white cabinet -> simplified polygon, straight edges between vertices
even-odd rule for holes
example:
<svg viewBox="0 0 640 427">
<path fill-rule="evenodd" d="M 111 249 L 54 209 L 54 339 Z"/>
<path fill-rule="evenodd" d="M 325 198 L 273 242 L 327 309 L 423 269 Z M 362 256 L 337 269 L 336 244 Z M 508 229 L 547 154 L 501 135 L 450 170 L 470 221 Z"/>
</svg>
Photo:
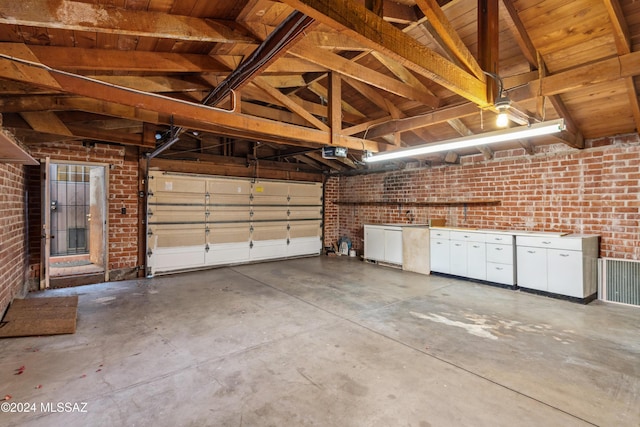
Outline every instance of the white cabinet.
<svg viewBox="0 0 640 427">
<path fill-rule="evenodd" d="M 450 274 L 450 249 L 449 230 L 430 229 L 430 266 L 432 272 L 437 272 L 446 274 Z"/>
<path fill-rule="evenodd" d="M 402 239 L 402 227 L 398 226 L 376 225 L 364 225 L 364 232 L 365 237 L 364 248 L 364 258 L 370 260 L 402 265 L 403 256 Z"/>
<path fill-rule="evenodd" d="M 599 236 L 587 235 L 571 235 L 560 237 L 516 236 L 518 269 L 517 271 L 518 285 L 523 288 L 532 289 L 582 299 L 592 297 L 597 292 L 597 261 L 599 250 Z"/>
<path fill-rule="evenodd" d="M 514 235 L 507 232 L 494 232 L 479 230 L 470 230 L 435 228 L 431 231 L 431 271 L 512 286 L 515 286 L 515 254 Z"/>
<path fill-rule="evenodd" d="M 385 256 L 385 235 L 384 228 L 365 225 L 364 230 L 365 239 L 364 242 L 364 255 L 365 259 L 378 260 L 384 260 Z"/>
<path fill-rule="evenodd" d="M 486 280 L 492 282 L 512 286 L 516 284 L 515 251 L 514 236 L 509 234 L 486 234 Z"/>
<path fill-rule="evenodd" d="M 484 233 L 465 231 L 450 231 L 450 274 L 481 280 L 486 280 L 486 256 L 485 237 Z"/>
</svg>

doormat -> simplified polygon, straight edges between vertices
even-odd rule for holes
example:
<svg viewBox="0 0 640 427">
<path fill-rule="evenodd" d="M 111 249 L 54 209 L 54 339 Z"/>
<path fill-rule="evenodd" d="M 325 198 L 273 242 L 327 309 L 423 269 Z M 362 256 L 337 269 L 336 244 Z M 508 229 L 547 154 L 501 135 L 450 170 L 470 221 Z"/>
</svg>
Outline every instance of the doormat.
<svg viewBox="0 0 640 427">
<path fill-rule="evenodd" d="M 76 325 L 78 296 L 71 296 L 67 297 L 56 297 L 15 299 L 11 304 L 0 324 L 0 338 L 68 334 L 76 333 Z"/>
</svg>

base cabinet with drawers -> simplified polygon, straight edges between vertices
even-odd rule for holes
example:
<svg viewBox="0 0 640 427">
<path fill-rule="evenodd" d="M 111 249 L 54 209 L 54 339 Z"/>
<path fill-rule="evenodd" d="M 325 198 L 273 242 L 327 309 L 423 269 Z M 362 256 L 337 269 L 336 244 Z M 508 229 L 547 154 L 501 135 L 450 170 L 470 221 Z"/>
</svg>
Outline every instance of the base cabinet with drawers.
<svg viewBox="0 0 640 427">
<path fill-rule="evenodd" d="M 431 271 L 511 286 L 515 286 L 515 265 L 514 236 L 507 233 L 494 233 L 476 230 L 431 229 Z"/>
<path fill-rule="evenodd" d="M 594 235 L 571 235 L 558 237 L 516 236 L 518 268 L 517 278 L 519 287 L 582 299 L 594 296 L 597 292 L 597 261 L 599 253 L 599 237 Z"/>
</svg>

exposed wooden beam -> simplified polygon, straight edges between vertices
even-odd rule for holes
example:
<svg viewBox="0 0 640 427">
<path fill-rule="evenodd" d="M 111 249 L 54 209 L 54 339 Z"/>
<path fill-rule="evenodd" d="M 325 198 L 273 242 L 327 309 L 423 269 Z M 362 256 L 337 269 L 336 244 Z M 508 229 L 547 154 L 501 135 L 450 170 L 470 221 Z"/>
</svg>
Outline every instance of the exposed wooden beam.
<svg viewBox="0 0 640 427">
<path fill-rule="evenodd" d="M 531 66 L 531 67 L 538 68 L 538 62 L 535 48 L 523 24 L 513 3 L 513 0 L 502 0 L 500 4 L 499 14 L 501 19 L 505 22 L 516 42 L 519 46 L 521 51 Z"/>
<path fill-rule="evenodd" d="M 331 72 L 329 76 L 329 120 L 332 137 L 332 143 L 335 136 L 342 133 L 342 80 L 340 75 L 336 72 Z"/>
<path fill-rule="evenodd" d="M 330 135 L 326 132 L 249 116 L 178 100 L 160 95 L 142 92 L 51 69 L 41 64 L 33 62 L 33 55 L 29 50 L 15 51 L 13 56 L 0 55 L 0 77 L 31 83 L 37 86 L 41 86 L 131 107 L 145 109 L 174 117 L 178 121 L 193 123 L 198 122 L 207 125 L 222 127 L 249 133 L 277 136 L 293 144 L 297 141 L 321 145 L 330 144 Z M 372 141 L 366 141 L 343 135 L 339 135 L 340 145 L 351 148 L 362 149 L 363 145 L 372 151 L 379 151 L 379 145 Z"/>
<path fill-rule="evenodd" d="M 140 72 L 173 73 L 213 72 L 225 75 L 230 72 L 229 68 L 215 60 L 210 56 L 206 55 L 140 51 L 127 51 L 103 49 L 87 49 L 75 47 L 62 47 L 29 45 L 30 49 L 40 62 L 56 69 L 80 71 L 86 70 L 95 71 L 123 71 Z M 6 53 L 10 47 L 11 43 L 1 43 L 2 52 Z"/>
<path fill-rule="evenodd" d="M 291 111 L 295 113 L 317 128 L 324 131 L 329 132 L 331 128 L 311 114 L 300 105 L 296 103 L 277 89 L 269 85 L 264 79 L 258 77 L 254 79 L 253 83 L 268 95 Z"/>
<path fill-rule="evenodd" d="M 478 0 L 478 54 L 480 65 L 485 71 L 499 75 L 499 28 L 498 5 L 498 0 Z M 497 85 L 493 78 L 487 82 L 487 98 L 489 102 L 494 103 L 496 95 L 500 96 L 503 94 L 497 94 L 496 89 Z"/>
<path fill-rule="evenodd" d="M 283 20 L 264 40 L 257 48 L 253 51 L 217 86 L 205 97 L 202 104 L 216 106 L 233 91 L 241 89 L 280 57 L 284 56 L 288 47 L 297 42 L 304 34 L 305 30 L 315 25 L 313 19 L 295 10 Z"/>
<path fill-rule="evenodd" d="M 619 55 L 623 55 L 631 53 L 631 41 L 629 29 L 622 9 L 618 0 L 604 0 L 604 4 L 610 18 L 612 24 L 617 51 Z M 630 104 L 636 126 L 636 130 L 640 132 L 640 104 L 638 100 L 638 94 L 635 86 L 633 77 L 629 77 L 624 80 L 627 88 Z"/>
<path fill-rule="evenodd" d="M 72 136 L 73 134 L 61 120 L 56 116 L 55 112 L 49 111 L 40 111 L 38 112 L 24 112 L 20 114 L 25 121 L 30 125 L 33 130 L 44 133 L 54 134 L 68 136 Z"/>
<path fill-rule="evenodd" d="M 173 172 L 196 173 L 244 177 L 289 180 L 321 182 L 323 178 L 322 173 L 310 172 L 300 172 L 283 168 L 278 165 L 269 165 L 267 162 L 259 161 L 257 170 L 252 167 L 248 167 L 244 162 L 240 164 L 233 162 L 233 158 L 227 157 L 216 161 L 185 161 L 170 159 L 153 158 L 150 162 L 150 167 Z"/>
<path fill-rule="evenodd" d="M 436 0 L 416 0 L 417 5 L 425 15 L 432 26 L 450 51 L 454 54 L 456 58 L 468 68 L 477 79 L 484 81 L 485 77 L 481 67 L 463 42 L 459 35 L 449 21 Z"/>
<path fill-rule="evenodd" d="M 616 57 L 601 60 L 547 76 L 542 79 L 535 79 L 519 87 L 510 90 L 509 95 L 512 100 L 519 101 L 533 98 L 539 94 L 547 96 L 569 92 L 600 83 L 609 82 L 640 75 L 640 51 Z"/>
<path fill-rule="evenodd" d="M 468 73 L 418 42 L 411 37 L 376 15 L 354 0 L 283 0 L 283 2 L 297 9 L 323 23 L 339 30 L 345 31 L 365 45 L 394 59 L 413 71 L 430 79 L 459 95 L 483 107 L 487 105 L 485 80 Z"/>
<path fill-rule="evenodd" d="M 239 33 L 216 21 L 156 12 L 143 11 L 119 8 L 107 8 L 100 4 L 95 4 L 64 0 L 0 0 L 0 24 L 31 26 L 43 28 L 71 30 L 133 36 L 216 43 L 255 42 L 255 40 Z"/>
<path fill-rule="evenodd" d="M 457 106 L 444 108 L 422 115 L 404 119 L 391 121 L 383 124 L 371 127 L 367 133 L 367 137 L 372 139 L 378 137 L 396 132 L 402 132 L 429 126 L 440 123 L 444 123 L 452 119 L 479 114 L 479 107 L 471 103 L 466 103 Z"/>
<path fill-rule="evenodd" d="M 290 50 L 291 53 L 297 56 L 326 67 L 339 73 L 395 94 L 402 97 L 419 101 L 433 108 L 437 108 L 439 104 L 439 99 L 429 93 L 418 91 L 402 82 L 375 71 L 335 54 L 325 51 L 321 51 L 306 43 L 300 43 Z"/>
</svg>

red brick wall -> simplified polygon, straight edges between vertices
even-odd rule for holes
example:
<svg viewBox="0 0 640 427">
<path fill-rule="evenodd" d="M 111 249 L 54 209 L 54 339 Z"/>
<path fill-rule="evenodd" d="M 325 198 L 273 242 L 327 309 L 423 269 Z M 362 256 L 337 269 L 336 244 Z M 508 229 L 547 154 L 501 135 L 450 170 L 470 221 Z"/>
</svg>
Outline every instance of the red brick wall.
<svg viewBox="0 0 640 427">
<path fill-rule="evenodd" d="M 497 152 L 493 160 L 485 160 L 481 155 L 463 157 L 460 165 L 448 165 L 347 177 L 330 178 L 326 187 L 338 187 L 332 200 L 327 197 L 327 206 L 334 206 L 336 201 L 397 201 L 405 203 L 385 205 L 338 204 L 338 220 L 334 222 L 330 216 L 325 227 L 326 239 L 334 239 L 345 234 L 351 238 L 356 249 L 363 250 L 363 223 L 423 223 L 432 218 L 444 218 L 450 226 L 541 231 L 554 231 L 595 234 L 601 235 L 601 256 L 640 260 L 639 208 L 640 204 L 640 138 L 636 135 L 590 141 L 586 150 L 575 150 L 563 145 L 540 147 L 535 155 L 526 155 L 523 150 Z M 498 200 L 500 204 L 415 206 L 407 202 L 441 202 L 465 199 L 479 199 Z"/>
<path fill-rule="evenodd" d="M 98 143 L 91 147 L 86 147 L 80 142 L 66 142 L 62 143 L 50 143 L 33 146 L 30 151 L 35 158 L 42 159 L 49 156 L 52 162 L 58 161 L 99 163 L 108 164 L 108 221 L 109 225 L 108 244 L 110 280 L 118 280 L 135 276 L 136 272 L 138 248 L 138 165 L 137 156 L 119 146 Z M 32 239 L 30 247 L 37 248 L 37 253 L 33 253 L 30 260 L 31 277 L 39 275 L 40 250 L 39 244 Z M 35 216 L 34 221 L 40 223 L 40 198 L 38 194 L 30 205 L 30 212 Z M 121 213 L 122 207 L 126 208 L 126 215 Z M 34 178 L 35 173 L 29 175 Z"/>
<path fill-rule="evenodd" d="M 0 164 L 0 319 L 8 305 L 15 296 L 23 293 L 26 281 L 26 226 L 25 203 L 25 177 L 23 165 L 5 164 Z"/>
</svg>

